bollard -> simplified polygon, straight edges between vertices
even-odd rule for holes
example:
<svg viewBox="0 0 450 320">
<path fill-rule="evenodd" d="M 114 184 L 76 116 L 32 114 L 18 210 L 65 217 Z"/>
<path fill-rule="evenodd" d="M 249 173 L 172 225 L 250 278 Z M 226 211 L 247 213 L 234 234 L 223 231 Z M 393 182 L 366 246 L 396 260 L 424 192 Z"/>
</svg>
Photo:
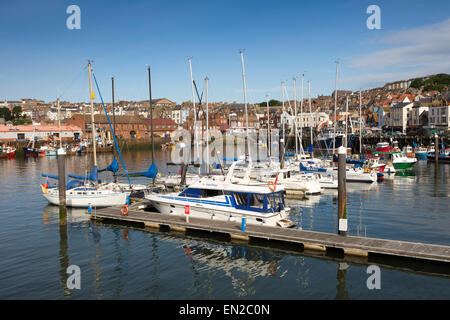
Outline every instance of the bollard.
<svg viewBox="0 0 450 320">
<path fill-rule="evenodd" d="M 66 153 L 64 149 L 60 147 L 57 151 L 58 176 L 59 196 L 59 208 L 65 210 L 66 206 L 66 189 L 65 168 L 65 157 Z"/>
<path fill-rule="evenodd" d="M 241 224 L 241 231 L 246 231 L 246 218 L 244 217 L 242 217 Z"/>
<path fill-rule="evenodd" d="M 338 233 L 341 235 L 346 235 L 348 229 L 347 222 L 346 194 L 346 150 L 342 145 L 338 149 L 338 222 L 339 220 Z"/>
<path fill-rule="evenodd" d="M 189 222 L 190 206 L 189 205 L 185 205 L 185 209 L 186 223 L 190 223 Z"/>
<path fill-rule="evenodd" d="M 435 162 L 436 166 L 438 164 L 439 148 L 439 139 L 437 134 L 435 134 Z"/>
</svg>

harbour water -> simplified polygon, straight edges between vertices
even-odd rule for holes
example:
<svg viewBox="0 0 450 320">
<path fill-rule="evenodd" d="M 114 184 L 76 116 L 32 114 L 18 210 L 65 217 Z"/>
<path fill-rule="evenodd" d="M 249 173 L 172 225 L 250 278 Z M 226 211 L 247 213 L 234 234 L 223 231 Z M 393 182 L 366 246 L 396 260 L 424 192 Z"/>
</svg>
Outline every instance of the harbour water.
<svg viewBox="0 0 450 320">
<path fill-rule="evenodd" d="M 381 289 L 368 290 L 368 265 L 324 257 L 314 256 L 280 246 L 268 246 L 264 244 L 235 244 L 221 238 L 202 235 L 180 235 L 159 231 L 150 231 L 131 226 L 92 222 L 85 210 L 68 210 L 67 224 L 61 224 L 57 207 L 49 206 L 40 193 L 41 173 L 57 173 L 56 158 L 15 159 L 0 161 L 0 180 L 3 186 L 0 201 L 0 299 L 426 299 L 450 299 L 450 275 L 389 266 L 381 263 Z M 450 165 L 441 163 L 436 170 L 433 162 L 419 161 L 409 175 L 388 177 L 382 182 L 371 184 L 347 183 L 349 234 L 371 237 L 450 245 Z M 322 195 L 310 197 L 306 200 L 287 200 L 292 209 L 291 217 L 302 229 L 337 233 L 337 191 L 327 191 Z M 142 171 L 150 166 L 151 153 L 146 151 L 124 152 L 124 159 L 129 171 Z M 67 157 L 66 173 L 83 174 L 91 160 L 88 155 Z M 69 290 L 65 284 L 69 275 L 65 272 L 70 265 L 78 265 L 81 271 L 81 289 Z M 178 172 L 179 167 L 166 167 L 170 151 L 157 153 L 157 167 L 162 172 Z M 99 167 L 109 164 L 113 154 L 100 154 Z M 134 182 L 145 182 L 145 179 L 135 178 Z"/>
</svg>

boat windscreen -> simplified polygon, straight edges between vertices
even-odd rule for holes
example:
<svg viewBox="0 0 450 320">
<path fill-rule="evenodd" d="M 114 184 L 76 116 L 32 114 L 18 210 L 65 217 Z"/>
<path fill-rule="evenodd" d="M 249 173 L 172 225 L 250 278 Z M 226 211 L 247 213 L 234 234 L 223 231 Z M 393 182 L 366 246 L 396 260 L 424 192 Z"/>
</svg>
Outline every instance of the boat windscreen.
<svg viewBox="0 0 450 320">
<path fill-rule="evenodd" d="M 249 193 L 239 192 L 233 192 L 234 201 L 236 204 L 236 208 L 238 209 L 269 213 L 272 212 L 278 212 L 284 209 L 284 198 L 282 192 L 276 192 L 268 194 Z"/>
</svg>

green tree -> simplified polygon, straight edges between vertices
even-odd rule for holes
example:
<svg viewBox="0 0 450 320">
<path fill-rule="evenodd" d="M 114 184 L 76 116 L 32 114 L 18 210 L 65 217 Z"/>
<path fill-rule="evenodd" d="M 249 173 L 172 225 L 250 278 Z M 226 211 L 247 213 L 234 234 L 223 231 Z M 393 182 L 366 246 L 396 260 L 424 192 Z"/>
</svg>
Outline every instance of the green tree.
<svg viewBox="0 0 450 320">
<path fill-rule="evenodd" d="M 282 104 L 283 103 L 279 101 L 274 99 L 270 99 L 272 100 L 269 100 L 269 106 L 281 106 Z M 267 102 L 265 101 L 258 104 L 261 106 L 267 106 Z"/>
<path fill-rule="evenodd" d="M 22 107 L 18 105 L 14 106 L 14 107 L 12 111 L 12 118 L 15 119 L 19 119 L 21 116 L 22 111 Z"/>
<path fill-rule="evenodd" d="M 418 89 L 423 85 L 423 79 L 421 78 L 417 78 L 415 79 L 411 82 L 410 87 Z"/>
<path fill-rule="evenodd" d="M 11 113 L 9 109 L 10 108 L 5 107 L 1 107 L 3 108 L 0 108 L 0 118 L 4 118 L 6 122 L 7 121 L 10 121 L 12 118 Z"/>
</svg>

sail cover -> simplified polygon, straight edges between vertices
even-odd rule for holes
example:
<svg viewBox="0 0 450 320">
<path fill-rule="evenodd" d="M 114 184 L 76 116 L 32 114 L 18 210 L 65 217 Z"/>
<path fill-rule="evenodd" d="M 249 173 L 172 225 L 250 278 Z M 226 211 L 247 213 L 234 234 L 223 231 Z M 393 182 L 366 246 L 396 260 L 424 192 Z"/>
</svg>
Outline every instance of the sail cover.
<svg viewBox="0 0 450 320">
<path fill-rule="evenodd" d="M 131 176 L 135 176 L 133 177 L 140 176 L 144 176 L 148 178 L 156 178 L 158 171 L 156 166 L 154 162 L 153 161 L 150 167 L 147 171 L 143 172 L 130 173 L 127 175 Z"/>
<path fill-rule="evenodd" d="M 97 166 L 94 166 L 93 170 L 89 174 L 84 176 L 80 175 L 76 175 L 70 174 L 68 176 L 75 179 L 82 180 L 89 180 L 95 182 L 99 181 L 98 180 L 98 171 Z"/>
<path fill-rule="evenodd" d="M 119 169 L 119 167 L 118 162 L 116 158 L 114 158 L 114 159 L 110 165 L 104 169 L 98 170 L 98 172 L 109 171 L 114 172 L 112 173 L 116 173 Z"/>
<path fill-rule="evenodd" d="M 56 179 L 57 181 L 58 177 L 59 176 L 55 175 L 42 173 L 42 176 L 45 177 L 53 179 Z"/>
</svg>

